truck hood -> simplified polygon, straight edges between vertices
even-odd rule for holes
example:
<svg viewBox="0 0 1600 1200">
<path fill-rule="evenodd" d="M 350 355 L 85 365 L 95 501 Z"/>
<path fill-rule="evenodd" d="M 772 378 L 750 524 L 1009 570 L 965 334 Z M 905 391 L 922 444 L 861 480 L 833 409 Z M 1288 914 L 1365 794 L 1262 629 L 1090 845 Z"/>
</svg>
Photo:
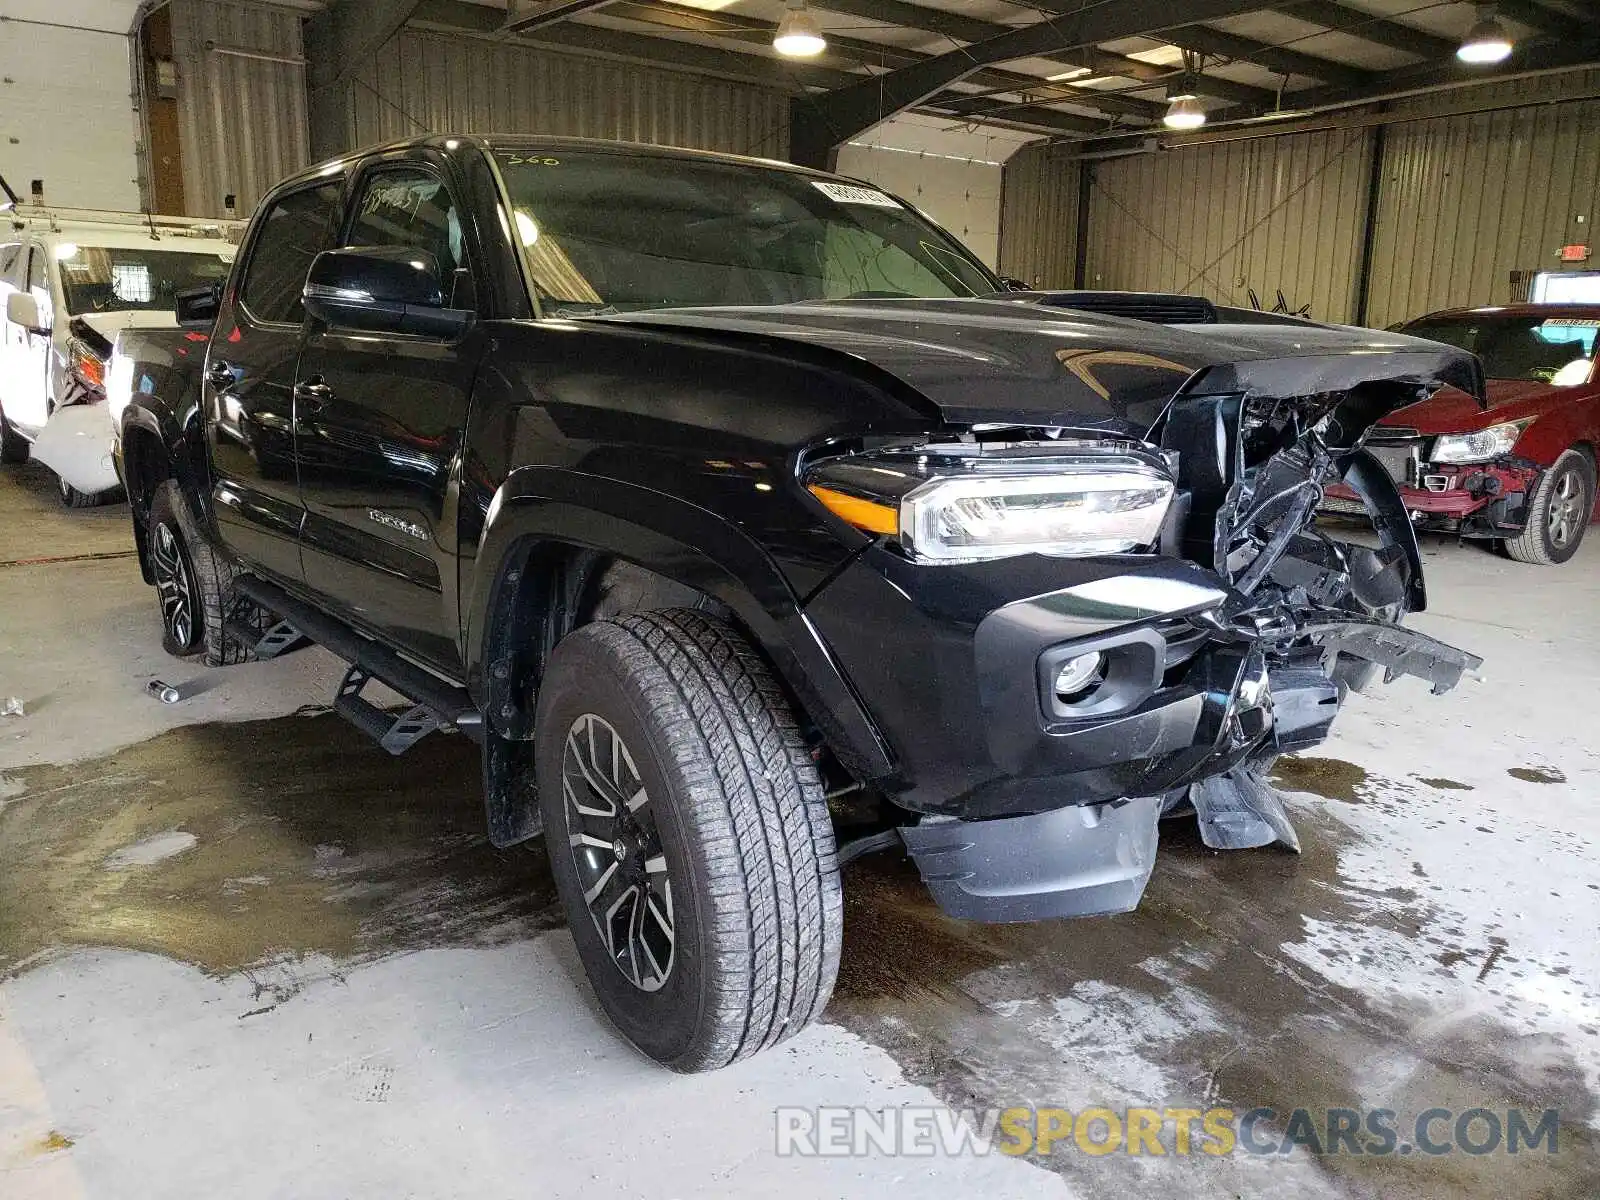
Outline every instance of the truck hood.
<svg viewBox="0 0 1600 1200">
<path fill-rule="evenodd" d="M 1026 423 L 1143 436 L 1180 388 L 1194 395 L 1250 391 L 1285 397 L 1340 391 L 1370 380 L 1396 380 L 1430 388 L 1452 383 L 1470 398 L 1483 389 L 1477 359 L 1455 348 L 1401 334 L 1340 326 L 1227 324 L 1173 326 L 1048 306 L 1032 295 L 1020 298 L 828 301 L 784 305 L 669 309 L 591 318 L 676 331 L 685 336 L 799 344 L 833 352 L 886 373 L 928 399 L 950 423 Z"/>
<path fill-rule="evenodd" d="M 1592 387 L 1557 387 L 1533 381 L 1489 380 L 1487 384 L 1487 407 L 1482 406 L 1471 396 L 1453 387 L 1442 388 L 1429 399 L 1398 410 L 1382 420 L 1380 424 L 1414 428 L 1427 435 L 1473 432 L 1501 422 L 1541 416 L 1563 406 L 1595 395 Z"/>
</svg>

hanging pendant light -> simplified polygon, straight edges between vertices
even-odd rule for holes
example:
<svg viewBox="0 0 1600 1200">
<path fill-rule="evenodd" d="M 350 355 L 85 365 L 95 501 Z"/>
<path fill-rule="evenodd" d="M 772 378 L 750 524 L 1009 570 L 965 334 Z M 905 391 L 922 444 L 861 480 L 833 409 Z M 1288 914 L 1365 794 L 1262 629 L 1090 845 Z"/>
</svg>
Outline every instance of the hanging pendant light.
<svg viewBox="0 0 1600 1200">
<path fill-rule="evenodd" d="M 789 0 L 788 6 L 774 34 L 772 45 L 779 54 L 790 57 L 814 57 L 826 49 L 827 43 L 814 17 L 806 8 L 805 0 Z"/>
<path fill-rule="evenodd" d="M 1505 27 L 1495 18 L 1493 5 L 1486 5 L 1479 8 L 1479 20 L 1469 31 L 1456 52 L 1458 59 L 1469 64 L 1482 65 L 1502 62 L 1511 55 L 1514 43 Z"/>
<path fill-rule="evenodd" d="M 1203 59 L 1184 50 L 1183 55 L 1183 75 L 1167 87 L 1168 108 L 1162 119 L 1164 127 L 1180 131 L 1194 130 L 1205 124 L 1207 116 L 1199 101 L 1198 77 L 1203 66 Z"/>
</svg>

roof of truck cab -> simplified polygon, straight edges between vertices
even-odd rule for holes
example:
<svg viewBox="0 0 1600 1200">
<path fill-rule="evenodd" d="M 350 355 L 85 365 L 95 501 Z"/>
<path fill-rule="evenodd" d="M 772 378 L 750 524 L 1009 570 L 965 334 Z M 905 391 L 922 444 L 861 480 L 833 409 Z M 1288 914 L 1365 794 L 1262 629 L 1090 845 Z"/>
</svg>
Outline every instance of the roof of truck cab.
<svg viewBox="0 0 1600 1200">
<path fill-rule="evenodd" d="M 712 151 L 631 142 L 564 136 L 543 136 L 531 134 L 467 134 L 431 133 L 364 147 L 312 165 L 276 184 L 273 191 L 284 184 L 304 182 L 318 177 L 335 175 L 348 165 L 373 156 L 411 149 L 427 149 L 456 154 L 466 147 L 488 153 L 510 150 L 534 150 L 605 153 L 634 157 L 671 158 L 773 169 L 822 178 L 843 178 L 837 175 L 777 160 Z"/>
<path fill-rule="evenodd" d="M 1569 303 L 1525 303 L 1501 305 L 1488 305 L 1452 308 L 1428 313 L 1404 322 L 1408 325 L 1423 321 L 1463 319 L 1478 317 L 1510 318 L 1539 316 L 1548 319 L 1600 320 L 1600 303 Z"/>
</svg>

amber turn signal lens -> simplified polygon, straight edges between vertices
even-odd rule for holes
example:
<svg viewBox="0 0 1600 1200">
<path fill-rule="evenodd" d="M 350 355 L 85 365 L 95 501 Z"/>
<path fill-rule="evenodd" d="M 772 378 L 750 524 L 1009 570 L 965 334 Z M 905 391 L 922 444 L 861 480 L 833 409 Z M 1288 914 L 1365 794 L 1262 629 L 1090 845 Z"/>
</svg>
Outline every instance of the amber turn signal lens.
<svg viewBox="0 0 1600 1200">
<path fill-rule="evenodd" d="M 811 484 L 807 489 L 830 511 L 851 525 L 870 533 L 893 535 L 898 532 L 899 516 L 897 507 L 859 498 L 828 488 Z"/>
<path fill-rule="evenodd" d="M 91 387 L 104 389 L 104 363 L 98 358 L 89 354 L 79 354 L 76 363 L 76 373 L 83 382 Z"/>
</svg>

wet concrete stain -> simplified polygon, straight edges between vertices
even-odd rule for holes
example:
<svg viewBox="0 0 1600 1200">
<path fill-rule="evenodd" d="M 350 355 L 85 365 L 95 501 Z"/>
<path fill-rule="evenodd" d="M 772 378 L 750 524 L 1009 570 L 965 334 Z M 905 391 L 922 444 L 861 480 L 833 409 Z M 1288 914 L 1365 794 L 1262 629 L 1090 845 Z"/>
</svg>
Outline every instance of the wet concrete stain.
<svg viewBox="0 0 1600 1200">
<path fill-rule="evenodd" d="M 846 937 L 838 987 L 826 1017 L 886 1049 L 907 1075 L 953 1106 L 1131 1104 L 1325 1109 L 1366 1105 L 1412 1114 L 1432 1106 L 1561 1109 L 1561 1154 L 1487 1157 L 1322 1158 L 1314 1166 L 1334 1191 L 1393 1200 L 1427 1196 L 1600 1196 L 1600 1161 L 1590 1124 L 1600 1110 L 1567 1046 L 1515 1031 L 1494 1014 L 1493 989 L 1515 958 L 1500 945 L 1462 947 L 1463 931 L 1437 919 L 1412 888 L 1362 891 L 1340 881 L 1336 852 L 1353 834 L 1328 808 L 1293 805 L 1304 854 L 1208 851 L 1190 819 L 1162 823 L 1162 852 L 1141 908 L 1129 915 L 1084 921 L 986 927 L 943 918 L 909 862 L 888 853 L 860 860 L 845 871 Z M 296 959 L 319 953 L 342 965 L 431 945 L 505 943 L 561 923 L 541 843 L 497 852 L 484 841 L 477 749 L 463 738 L 430 738 L 400 761 L 385 755 L 334 716 L 181 729 L 91 763 L 11 772 L 0 817 L 0 978 L 64 946 L 95 945 L 150 951 L 251 980 L 254 1001 L 238 1019 L 252 1020 L 297 992 Z M 1435 963 L 1440 981 L 1478 974 L 1487 1002 L 1459 1011 L 1382 1000 L 1333 984 L 1284 949 L 1305 941 L 1310 922 L 1373 931 Z M 1091 1160 L 1069 1151 L 1041 1161 L 1088 1195 L 1178 1196 L 1262 1193 L 1262 1163 L 1243 1159 Z M 1290 787 L 1353 793 L 1366 775 L 1337 760 L 1292 759 Z M 174 832 L 195 838 L 182 851 L 114 871 L 105 866 L 120 850 L 172 848 Z M 1358 949 L 1322 948 L 1328 958 L 1369 952 Z M 382 1079 L 363 1092 L 381 1103 Z"/>
<path fill-rule="evenodd" d="M 0 814 L 0 979 L 41 954 L 71 946 L 113 946 L 163 954 L 215 973 L 256 972 L 258 996 L 270 1006 L 295 991 L 291 975 L 262 966 L 317 953 L 348 963 L 426 945 L 499 943 L 561 923 L 541 841 L 500 852 L 485 841 L 478 748 L 461 736 L 428 739 L 401 760 L 383 753 L 335 715 L 182 728 L 97 761 L 9 772 L 12 794 Z"/>
<path fill-rule="evenodd" d="M 1553 768 L 1517 767 L 1508 770 L 1508 774 L 1517 779 L 1526 782 L 1542 784 L 1557 784 L 1566 782 L 1566 776 L 1560 770 Z"/>
<path fill-rule="evenodd" d="M 1428 777 L 1414 776 L 1423 785 L 1439 790 L 1452 791 L 1470 791 L 1474 790 L 1472 785 L 1441 777 Z"/>
<path fill-rule="evenodd" d="M 30 1157 L 39 1157 L 69 1149 L 76 1144 L 75 1139 L 56 1130 L 52 1130 L 46 1135 L 36 1139 L 25 1147 L 24 1154 Z"/>
<path fill-rule="evenodd" d="M 1368 773 L 1361 767 L 1342 760 L 1323 757 L 1287 755 L 1277 759 L 1270 776 L 1272 782 L 1285 789 L 1313 794 L 1332 800 L 1355 804 L 1364 802 L 1356 789 L 1368 781 Z"/>
<path fill-rule="evenodd" d="M 1281 1121 L 1295 1109 L 1390 1107 L 1405 1121 L 1432 1106 L 1561 1110 L 1559 1155 L 1322 1157 L 1310 1167 L 1333 1193 L 1385 1197 L 1600 1196 L 1600 1150 L 1589 1124 L 1600 1109 L 1568 1047 L 1512 1028 L 1483 1004 L 1460 1011 L 1377 998 L 1330 982 L 1283 949 L 1304 939 L 1308 921 L 1356 926 L 1440 955 L 1439 977 L 1456 977 L 1444 960 L 1480 962 L 1479 980 L 1510 960 L 1502 938 L 1469 954 L 1452 948 L 1418 894 L 1405 888 L 1374 895 L 1339 881 L 1336 850 L 1351 834 L 1334 816 L 1301 806 L 1293 811 L 1304 854 L 1208 851 L 1191 821 L 1163 822 L 1161 855 L 1142 905 L 1132 914 L 1083 921 L 988 927 L 947 920 L 934 908 L 911 865 L 886 854 L 861 860 L 846 871 L 847 935 L 840 984 L 826 1016 L 889 1050 L 907 1074 L 954 1107 L 1133 1105 L 1277 1109 Z M 1191 1158 L 1092 1160 L 1070 1150 L 1040 1161 L 1087 1195 L 1138 1195 L 1283 1194 L 1296 1188 L 1263 1189 L 1262 1162 Z"/>
</svg>

